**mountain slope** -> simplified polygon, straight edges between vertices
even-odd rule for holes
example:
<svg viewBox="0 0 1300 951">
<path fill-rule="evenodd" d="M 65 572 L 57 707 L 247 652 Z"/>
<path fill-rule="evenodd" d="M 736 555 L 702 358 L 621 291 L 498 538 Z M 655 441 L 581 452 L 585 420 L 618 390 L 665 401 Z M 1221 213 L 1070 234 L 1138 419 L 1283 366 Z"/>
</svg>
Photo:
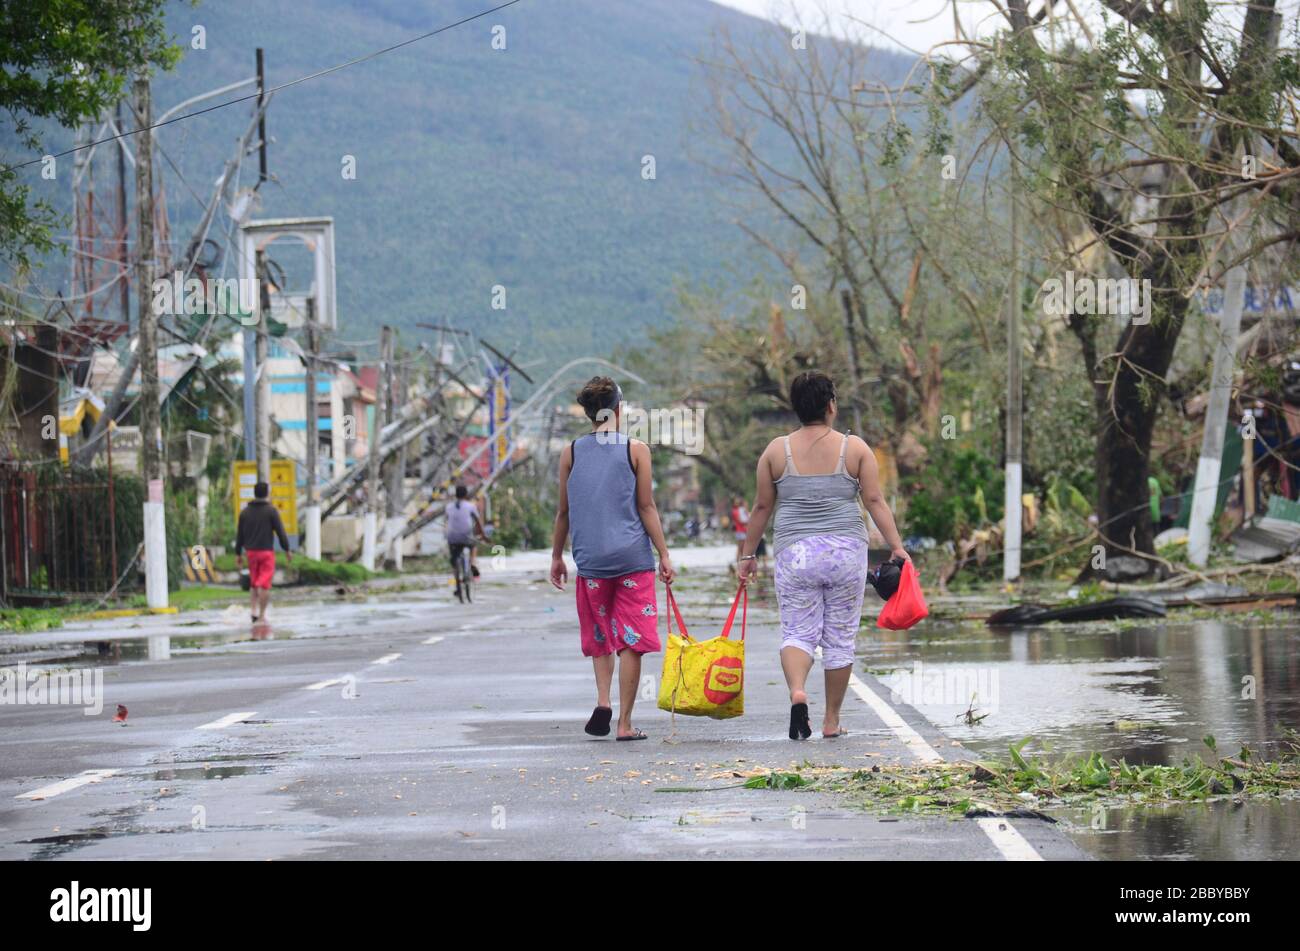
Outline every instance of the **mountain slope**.
<svg viewBox="0 0 1300 951">
<path fill-rule="evenodd" d="M 535 360 L 604 352 L 665 321 L 675 279 L 725 280 L 746 246 L 721 196 L 725 187 L 694 159 L 706 147 L 689 129 L 708 125 L 695 57 L 707 55 L 712 28 L 721 25 L 742 40 L 771 25 L 702 0 L 525 0 L 517 5 L 371 60 L 278 92 L 268 114 L 271 174 L 258 217 L 331 215 L 336 219 L 340 339 L 371 338 L 382 322 L 407 328 L 404 340 L 429 339 L 415 321 L 452 321 Z M 168 21 L 186 47 L 194 24 L 206 27 L 207 50 L 189 50 L 175 72 L 155 79 L 155 115 L 185 98 L 252 74 L 255 46 L 265 47 L 269 85 L 282 83 L 450 23 L 491 6 L 493 0 L 446 0 L 423 4 L 386 0 L 212 0 L 197 7 L 178 3 Z M 159 141 L 186 181 L 160 158 L 175 240 L 187 237 L 200 210 L 189 189 L 206 199 L 221 161 L 250 111 L 243 103 L 164 128 Z M 293 287 L 305 261 L 286 252 L 282 261 Z M 506 287 L 507 310 L 491 308 L 493 286 Z M 492 49 L 493 26 L 505 26 L 507 50 Z M 655 156 L 657 179 L 642 179 L 644 155 Z M 342 176 L 344 155 L 355 158 L 356 180 Z M 255 159 L 245 163 L 242 181 L 249 185 L 256 172 Z M 880 52 L 887 66 L 903 58 Z M 61 130 L 46 145 L 72 136 Z"/>
</svg>

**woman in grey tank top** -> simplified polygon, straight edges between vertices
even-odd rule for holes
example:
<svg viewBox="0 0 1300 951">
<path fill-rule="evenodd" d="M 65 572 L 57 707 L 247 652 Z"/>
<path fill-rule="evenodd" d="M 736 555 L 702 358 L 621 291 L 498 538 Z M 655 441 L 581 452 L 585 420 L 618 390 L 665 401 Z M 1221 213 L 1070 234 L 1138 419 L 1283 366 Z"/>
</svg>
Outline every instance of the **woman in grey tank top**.
<svg viewBox="0 0 1300 951">
<path fill-rule="evenodd" d="M 758 461 L 757 500 L 752 510 L 738 570 L 743 584 L 754 574 L 756 548 L 775 509 L 775 582 L 782 627 L 781 661 L 791 698 L 790 739 L 807 739 L 811 733 L 805 685 L 817 647 L 821 647 L 827 695 L 822 734 L 829 739 L 846 734 L 840 723 L 840 711 L 850 678 L 866 580 L 868 535 L 861 508 L 867 509 L 896 556 L 907 559 L 895 522 L 881 491 L 875 458 L 869 447 L 859 437 L 836 433 L 833 426 L 837 412 L 834 385 L 827 375 L 811 370 L 794 378 L 789 398 L 802 425 L 797 431 L 771 442 Z"/>
<path fill-rule="evenodd" d="M 617 740 L 642 740 L 647 735 L 631 726 L 631 712 L 639 689 L 642 654 L 659 651 L 655 558 L 658 552 L 658 578 L 669 585 L 675 576 L 653 496 L 650 452 L 647 445 L 619 433 L 623 397 L 617 384 L 606 376 L 590 380 L 576 398 L 594 425 L 592 432 L 574 441 L 561 455 L 550 581 L 561 591 L 569 575 L 563 552 L 570 536 L 577 569 L 577 607 L 582 653 L 592 659 L 597 689 L 597 705 L 584 730 L 592 736 L 608 736 L 612 714 L 610 694 L 616 655 L 619 659 L 620 705 Z"/>
</svg>

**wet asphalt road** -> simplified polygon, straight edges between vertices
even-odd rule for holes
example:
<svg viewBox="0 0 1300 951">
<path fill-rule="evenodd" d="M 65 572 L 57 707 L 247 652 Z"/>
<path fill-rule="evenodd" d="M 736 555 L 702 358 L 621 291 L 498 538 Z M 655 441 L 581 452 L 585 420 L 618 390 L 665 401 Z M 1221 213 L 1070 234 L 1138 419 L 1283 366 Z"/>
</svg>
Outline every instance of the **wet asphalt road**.
<svg viewBox="0 0 1300 951">
<path fill-rule="evenodd" d="M 726 721 L 676 718 L 641 700 L 634 720 L 651 738 L 634 744 L 588 738 L 581 730 L 595 700 L 590 664 L 579 655 L 571 591 L 560 595 L 530 572 L 483 585 L 473 606 L 460 606 L 442 589 L 361 603 L 303 603 L 271 608 L 272 638 L 251 641 L 243 610 L 104 622 L 52 633 L 0 636 L 0 650 L 41 648 L 41 653 L 0 654 L 0 667 L 42 657 L 53 667 L 67 666 L 82 643 L 122 636 L 124 662 L 104 667 L 105 710 L 95 717 L 68 706 L 0 706 L 0 859 L 446 859 L 613 858 L 1084 859 L 1062 828 L 1039 820 L 880 819 L 845 807 L 844 800 L 815 792 L 732 789 L 732 771 L 797 764 L 858 766 L 964 754 L 910 708 L 886 705 L 890 693 L 865 674 L 845 703 L 846 738 L 792 743 L 783 735 L 789 707 L 779 669 L 775 618 L 751 609 L 744 717 Z M 707 621 L 702 591 L 681 585 L 695 632 L 719 627 L 725 605 L 713 604 Z M 811 701 L 816 728 L 821 707 L 820 671 L 815 669 Z M 709 787 L 708 792 L 655 792 L 658 787 Z M 111 721 L 118 703 L 130 710 L 125 726 Z M 101 666 L 94 658 L 70 662 L 76 670 Z M 658 655 L 643 668 L 658 684 Z"/>
</svg>

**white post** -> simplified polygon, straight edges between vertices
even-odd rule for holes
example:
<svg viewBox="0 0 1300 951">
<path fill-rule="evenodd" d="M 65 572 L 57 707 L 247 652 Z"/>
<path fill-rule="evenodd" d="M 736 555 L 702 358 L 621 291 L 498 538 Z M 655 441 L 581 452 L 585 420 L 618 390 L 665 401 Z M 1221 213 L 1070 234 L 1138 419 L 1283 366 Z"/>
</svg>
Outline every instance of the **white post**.
<svg viewBox="0 0 1300 951">
<path fill-rule="evenodd" d="M 149 500 L 143 504 L 145 539 L 146 598 L 149 609 L 168 608 L 168 586 L 164 504 L 161 499 L 161 480 L 150 484 Z M 158 489 L 156 502 L 154 488 L 155 483 Z"/>
<path fill-rule="evenodd" d="M 305 528 L 305 554 L 307 558 L 314 560 L 321 560 L 321 509 L 319 505 L 310 505 L 305 508 L 302 515 Z"/>
<path fill-rule="evenodd" d="M 1234 373 L 1235 351 L 1244 303 L 1246 267 L 1239 264 L 1228 272 L 1224 292 L 1224 304 L 1213 362 L 1213 373 L 1189 522 L 1188 553 L 1189 562 L 1196 567 L 1205 567 L 1209 557 L 1214 513 L 1218 496 L 1226 422 Z"/>
<path fill-rule="evenodd" d="M 1004 524 L 1004 582 L 1018 581 L 1021 572 L 1022 528 L 1022 419 L 1023 397 L 1020 329 L 1022 302 L 1022 281 L 1019 254 L 1018 194 L 1012 176 L 1010 195 L 1011 278 L 1007 299 L 1007 346 L 1008 350 Z"/>
<path fill-rule="evenodd" d="M 402 534 L 406 524 L 406 517 L 400 514 L 388 518 L 385 530 L 386 543 L 385 548 L 394 564 L 394 569 L 401 572 L 403 565 L 403 555 L 404 541 Z"/>
<path fill-rule="evenodd" d="M 201 473 L 196 480 L 196 503 L 198 523 L 198 534 L 200 539 L 206 537 L 206 522 L 208 507 L 208 496 L 210 489 L 210 480 L 206 473 Z"/>
<path fill-rule="evenodd" d="M 372 509 L 366 512 L 363 517 L 363 544 L 361 558 L 361 564 L 369 571 L 375 571 L 377 543 L 377 513 Z"/>
</svg>

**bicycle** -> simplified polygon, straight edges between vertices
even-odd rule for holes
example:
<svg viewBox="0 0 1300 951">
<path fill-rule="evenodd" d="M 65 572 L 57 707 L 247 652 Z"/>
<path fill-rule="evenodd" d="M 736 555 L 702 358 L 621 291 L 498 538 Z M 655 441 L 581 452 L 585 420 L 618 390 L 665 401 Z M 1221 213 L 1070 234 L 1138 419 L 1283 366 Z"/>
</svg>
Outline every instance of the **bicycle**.
<svg viewBox="0 0 1300 951">
<path fill-rule="evenodd" d="M 453 560 L 453 568 L 456 581 L 456 593 L 459 601 L 463 603 L 472 603 L 471 587 L 473 574 L 471 560 L 472 549 L 470 545 L 462 545 Z"/>
</svg>

